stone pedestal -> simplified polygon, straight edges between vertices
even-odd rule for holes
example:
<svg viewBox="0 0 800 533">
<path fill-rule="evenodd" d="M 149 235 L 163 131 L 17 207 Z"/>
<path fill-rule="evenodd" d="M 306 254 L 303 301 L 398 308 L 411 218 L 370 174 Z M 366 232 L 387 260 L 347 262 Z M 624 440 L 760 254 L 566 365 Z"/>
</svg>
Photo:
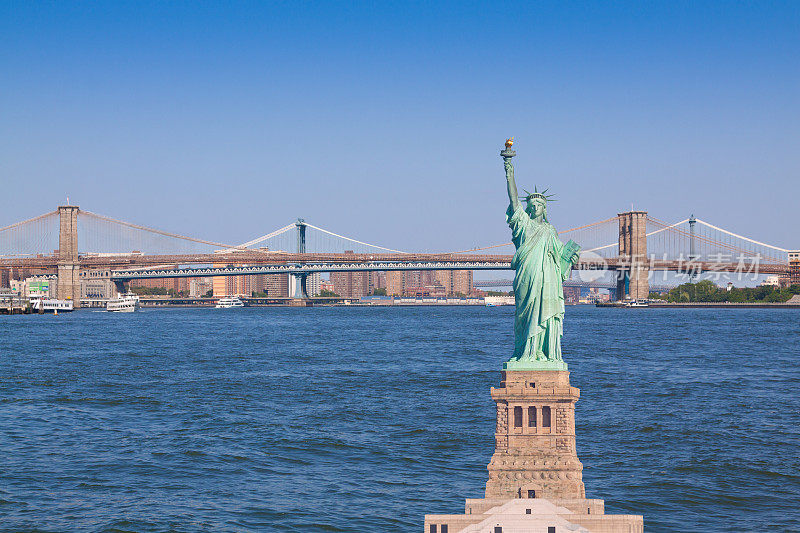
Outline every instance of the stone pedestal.
<svg viewBox="0 0 800 533">
<path fill-rule="evenodd" d="M 504 370 L 500 387 L 491 389 L 491 395 L 496 404 L 497 420 L 495 435 L 495 451 L 488 466 L 489 476 L 486 486 L 486 498 L 524 498 L 579 499 L 586 498 L 582 477 L 582 465 L 576 454 L 575 421 L 574 411 L 580 390 L 569 385 L 569 372 L 560 370 Z"/>
<path fill-rule="evenodd" d="M 577 456 L 575 442 L 574 408 L 579 396 L 579 390 L 569 385 L 569 372 L 565 370 L 545 370 L 531 367 L 554 365 L 538 362 L 519 362 L 505 365 L 500 386 L 490 390 L 497 409 L 497 422 L 495 432 L 495 451 L 488 466 L 489 475 L 484 499 L 467 499 L 464 515 L 425 515 L 424 533 L 455 533 L 575 531 L 602 533 L 643 533 L 643 517 L 639 515 L 606 515 L 603 500 L 586 499 L 582 475 L 582 465 Z"/>
</svg>

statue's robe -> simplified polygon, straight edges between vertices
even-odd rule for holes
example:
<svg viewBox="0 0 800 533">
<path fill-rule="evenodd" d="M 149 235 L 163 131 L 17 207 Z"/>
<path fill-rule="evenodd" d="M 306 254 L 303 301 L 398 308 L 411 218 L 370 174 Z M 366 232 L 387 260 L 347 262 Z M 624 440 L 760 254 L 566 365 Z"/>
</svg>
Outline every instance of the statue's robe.
<svg viewBox="0 0 800 533">
<path fill-rule="evenodd" d="M 539 360 L 562 361 L 560 338 L 563 333 L 564 301 L 561 257 L 564 246 L 559 239 L 554 227 L 547 222 L 538 222 L 531 219 L 521 203 L 515 209 L 510 205 L 507 211 L 507 221 L 512 231 L 512 241 L 517 249 L 511 264 L 516 272 L 513 284 L 516 306 L 514 360 Z"/>
</svg>

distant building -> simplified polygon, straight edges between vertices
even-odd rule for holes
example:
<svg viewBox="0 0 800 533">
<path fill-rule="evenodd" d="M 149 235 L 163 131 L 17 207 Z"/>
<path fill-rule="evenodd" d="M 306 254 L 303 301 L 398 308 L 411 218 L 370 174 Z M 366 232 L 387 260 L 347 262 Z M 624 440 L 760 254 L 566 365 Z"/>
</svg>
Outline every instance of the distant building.
<svg viewBox="0 0 800 533">
<path fill-rule="evenodd" d="M 358 298 L 370 295 L 372 291 L 371 288 L 371 277 L 369 272 L 331 272 L 330 279 L 334 287 L 333 291 L 340 296 L 350 298 Z M 354 255 L 354 251 L 350 250 L 346 250 L 343 255 Z"/>
<path fill-rule="evenodd" d="M 367 296 L 371 293 L 370 288 L 370 277 L 368 272 L 331 272 L 330 279 L 334 287 L 333 291 L 340 296 L 350 298 L 359 298 Z"/>
<path fill-rule="evenodd" d="M 193 298 L 203 297 L 208 291 L 213 291 L 213 285 L 212 278 L 208 277 L 201 278 L 189 278 L 189 296 Z"/>
<path fill-rule="evenodd" d="M 309 297 L 313 297 L 319 295 L 321 288 L 321 274 L 317 272 L 308 275 L 306 279 L 306 292 Z"/>
<path fill-rule="evenodd" d="M 386 294 L 389 296 L 403 296 L 405 292 L 405 277 L 403 271 L 389 271 L 385 273 L 386 289 Z"/>
<path fill-rule="evenodd" d="M 17 293 L 22 297 L 55 297 L 56 282 L 45 277 L 34 276 L 29 277 L 24 280 L 10 280 L 10 286 L 13 292 Z"/>
<path fill-rule="evenodd" d="M 265 291 L 270 298 L 281 298 L 289 296 L 289 278 L 288 274 L 268 274 L 264 276 L 265 282 Z"/>
<path fill-rule="evenodd" d="M 92 270 L 85 270 L 82 274 L 80 281 L 80 297 L 87 299 L 108 299 L 116 296 L 116 287 L 110 278 L 110 271 L 103 269 L 96 269 Z"/>
<path fill-rule="evenodd" d="M 163 278 L 145 279 L 131 280 L 130 284 L 130 288 L 141 287 L 154 289 L 159 288 L 179 294 L 189 295 L 191 282 L 192 278 Z M 180 269 L 180 265 L 168 265 L 166 268 Z"/>
<path fill-rule="evenodd" d="M 169 291 L 173 291 L 177 294 L 188 294 L 190 286 L 190 278 L 158 278 L 156 279 L 145 279 L 131 280 L 130 287 L 160 288 Z"/>
<path fill-rule="evenodd" d="M 320 292 L 325 291 L 330 292 L 334 292 L 334 284 L 329 280 L 321 280 L 320 283 Z"/>
<path fill-rule="evenodd" d="M 441 270 L 433 272 L 437 281 L 443 285 L 447 296 L 452 296 L 462 294 L 466 296 L 470 295 L 474 292 L 473 277 L 473 271 L 469 270 Z"/>
<path fill-rule="evenodd" d="M 251 296 L 251 284 L 250 276 L 240 275 L 234 276 L 213 276 L 212 281 L 213 297 L 236 296 Z M 218 263 L 214 263 L 212 268 L 222 268 L 240 266 L 246 266 L 245 264 L 239 263 L 232 263 L 226 264 Z"/>
<path fill-rule="evenodd" d="M 581 297 L 581 287 L 568 286 L 563 288 L 565 304 L 579 304 Z"/>
<path fill-rule="evenodd" d="M 390 271 L 383 273 L 382 280 L 385 284 L 386 294 L 390 296 L 423 297 L 450 297 L 458 295 L 466 296 L 475 294 L 475 289 L 473 283 L 473 272 L 469 270 L 438 270 L 434 271 Z"/>
<path fill-rule="evenodd" d="M 378 271 L 374 271 L 370 273 L 370 277 L 371 293 L 376 289 L 386 289 L 386 272 Z"/>
<path fill-rule="evenodd" d="M 789 276 L 791 284 L 800 284 L 800 251 L 791 251 L 788 253 L 789 265 Z"/>
<path fill-rule="evenodd" d="M 770 286 L 778 288 L 782 287 L 781 286 L 781 276 L 777 275 L 772 275 L 767 277 L 758 285 L 763 286 Z"/>
</svg>

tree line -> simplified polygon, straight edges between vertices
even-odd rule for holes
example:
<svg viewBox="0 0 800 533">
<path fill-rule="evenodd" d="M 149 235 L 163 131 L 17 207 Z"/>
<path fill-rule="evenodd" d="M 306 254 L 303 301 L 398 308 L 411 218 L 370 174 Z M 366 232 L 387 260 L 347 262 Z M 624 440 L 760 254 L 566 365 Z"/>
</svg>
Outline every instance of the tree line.
<svg viewBox="0 0 800 533">
<path fill-rule="evenodd" d="M 795 295 L 800 293 L 800 284 L 796 284 L 783 288 L 767 285 L 749 288 L 721 288 L 708 279 L 694 283 L 685 283 L 672 289 L 667 294 L 651 294 L 651 298 L 665 300 L 671 302 L 720 302 L 743 303 L 780 303 L 785 302 Z"/>
</svg>

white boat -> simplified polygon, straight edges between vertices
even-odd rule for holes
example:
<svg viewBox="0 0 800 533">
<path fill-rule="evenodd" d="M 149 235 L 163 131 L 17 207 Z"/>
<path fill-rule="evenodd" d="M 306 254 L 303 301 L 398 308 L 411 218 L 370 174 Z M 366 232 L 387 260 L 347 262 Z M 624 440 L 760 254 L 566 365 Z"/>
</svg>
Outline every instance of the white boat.
<svg viewBox="0 0 800 533">
<path fill-rule="evenodd" d="M 123 295 L 118 293 L 117 298 L 108 300 L 106 307 L 106 310 L 110 312 L 134 312 L 139 310 L 140 304 L 139 296 L 129 292 Z"/>
<path fill-rule="evenodd" d="M 56 313 L 59 311 L 64 312 L 73 311 L 74 305 L 72 300 L 62 300 L 44 297 L 40 297 L 36 298 L 31 298 L 31 306 L 34 312 L 39 312 L 41 308 L 41 312 L 51 312 Z"/>
<path fill-rule="evenodd" d="M 218 308 L 235 308 L 244 307 L 244 303 L 239 297 L 235 296 L 227 296 L 219 299 L 215 307 Z"/>
<path fill-rule="evenodd" d="M 500 306 L 507 305 L 515 305 L 515 301 L 514 296 L 484 296 L 484 304 L 488 307 Z"/>
<path fill-rule="evenodd" d="M 627 303 L 627 307 L 647 307 L 650 305 L 649 304 L 648 300 L 644 299 L 640 299 L 638 300 L 633 300 Z"/>
</svg>

